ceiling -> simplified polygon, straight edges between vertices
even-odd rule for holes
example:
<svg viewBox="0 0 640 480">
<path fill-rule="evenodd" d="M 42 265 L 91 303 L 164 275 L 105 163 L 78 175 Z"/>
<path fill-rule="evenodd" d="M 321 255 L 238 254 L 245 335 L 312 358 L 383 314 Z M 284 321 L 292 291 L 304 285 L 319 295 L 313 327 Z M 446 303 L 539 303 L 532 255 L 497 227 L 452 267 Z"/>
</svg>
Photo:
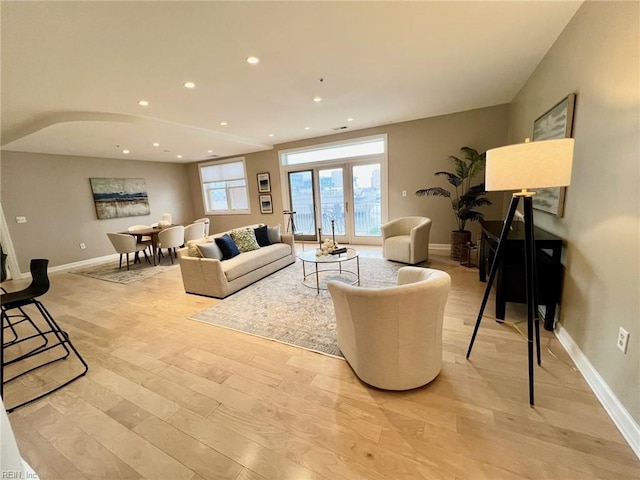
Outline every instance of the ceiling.
<svg viewBox="0 0 640 480">
<path fill-rule="evenodd" d="M 182 2 L 0 2 L 1 12 L 1 150 L 173 162 L 188 162 L 271 149 L 276 144 L 335 133 L 335 129 L 354 130 L 511 102 L 583 1 L 357 2 Z M 245 60 L 254 55 L 261 61 L 253 66 Z M 195 89 L 184 88 L 186 81 L 195 82 Z M 150 103 L 140 107 L 140 99 Z"/>
</svg>

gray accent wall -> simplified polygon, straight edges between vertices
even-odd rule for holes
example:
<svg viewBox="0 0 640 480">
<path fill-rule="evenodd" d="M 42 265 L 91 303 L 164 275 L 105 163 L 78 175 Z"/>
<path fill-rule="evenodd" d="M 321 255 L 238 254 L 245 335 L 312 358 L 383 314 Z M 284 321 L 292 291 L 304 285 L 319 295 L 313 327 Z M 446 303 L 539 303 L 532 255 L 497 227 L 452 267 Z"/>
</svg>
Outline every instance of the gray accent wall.
<svg viewBox="0 0 640 480">
<path fill-rule="evenodd" d="M 106 233 L 126 230 L 128 226 L 136 224 L 149 224 L 160 221 L 163 213 L 171 213 L 174 224 L 188 222 L 194 219 L 186 165 L 181 164 L 22 153 L 3 151 L 1 159 L 1 200 L 9 231 L 21 272 L 29 272 L 30 258 L 49 258 L 51 267 L 82 261 L 115 253 Z M 151 215 L 98 220 L 89 181 L 91 177 L 145 178 Z M 16 216 L 26 216 L 27 223 L 17 224 Z M 86 244 L 86 250 L 79 249 L 81 242 Z"/>
<path fill-rule="evenodd" d="M 518 143 L 531 134 L 534 120 L 569 93 L 577 93 L 574 123 L 575 153 L 571 186 L 567 188 L 565 216 L 560 218 L 541 212 L 535 214 L 535 224 L 566 239 L 564 262 L 566 267 L 559 321 L 636 422 L 640 423 L 640 110 L 640 4 L 636 2 L 585 2 L 511 104 L 509 122 L 509 143 Z M 626 356 L 615 347 L 619 326 L 631 333 Z"/>
<path fill-rule="evenodd" d="M 276 145 L 273 150 L 245 155 L 248 173 L 252 215 L 228 215 L 211 217 L 211 232 L 218 232 L 253 223 L 281 224 L 286 226 L 286 220 L 282 214 L 283 206 L 282 191 L 279 170 L 279 151 L 386 133 L 388 142 L 389 219 L 412 215 L 428 216 L 433 221 L 430 242 L 436 244 L 449 244 L 451 231 L 457 228 L 449 201 L 444 198 L 415 197 L 416 190 L 433 186 L 450 187 L 445 179 L 435 177 L 434 172 L 442 170 L 451 171 L 448 155 L 459 155 L 461 146 L 469 146 L 481 151 L 504 145 L 507 139 L 508 105 L 501 105 L 440 116 L 416 120 Z M 262 172 L 270 172 L 274 214 L 261 215 L 259 211 L 256 175 Z M 204 215 L 204 207 L 200 190 L 197 164 L 191 164 L 189 174 L 193 201 L 198 215 Z M 490 194 L 495 204 L 482 209 L 488 219 L 501 219 L 503 196 L 499 194 Z M 466 225 L 475 234 L 479 233 L 479 225 L 471 222 Z M 403 189 L 408 191 L 407 197 L 402 196 Z"/>
</svg>

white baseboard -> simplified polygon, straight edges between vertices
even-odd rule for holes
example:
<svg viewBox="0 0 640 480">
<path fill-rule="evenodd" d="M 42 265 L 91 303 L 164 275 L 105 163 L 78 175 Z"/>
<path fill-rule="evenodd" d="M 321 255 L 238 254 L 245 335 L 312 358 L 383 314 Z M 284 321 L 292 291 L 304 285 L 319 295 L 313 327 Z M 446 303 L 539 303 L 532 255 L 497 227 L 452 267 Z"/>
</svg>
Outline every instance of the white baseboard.
<svg viewBox="0 0 640 480">
<path fill-rule="evenodd" d="M 614 393 L 606 383 L 566 330 L 561 324 L 557 324 L 555 335 L 558 339 L 570 356 L 598 399 L 636 455 L 640 458 L 640 427 L 618 399 Z"/>
<path fill-rule="evenodd" d="M 451 245 L 449 244 L 429 244 L 429 249 L 440 250 L 449 250 L 451 249 Z"/>
<path fill-rule="evenodd" d="M 60 265 L 48 268 L 48 272 L 52 273 L 55 272 L 64 271 L 72 269 L 104 262 L 119 259 L 119 254 L 116 253 L 108 255 L 84 260 L 67 264 Z M 31 278 L 30 272 L 23 273 L 21 272 L 18 278 L 22 279 Z"/>
</svg>

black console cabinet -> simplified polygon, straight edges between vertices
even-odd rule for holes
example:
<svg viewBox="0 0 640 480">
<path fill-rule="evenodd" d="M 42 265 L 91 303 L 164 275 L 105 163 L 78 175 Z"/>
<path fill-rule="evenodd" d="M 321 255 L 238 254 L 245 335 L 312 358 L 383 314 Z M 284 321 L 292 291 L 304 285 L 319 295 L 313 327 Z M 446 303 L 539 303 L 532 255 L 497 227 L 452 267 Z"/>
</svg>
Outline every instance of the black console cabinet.
<svg viewBox="0 0 640 480">
<path fill-rule="evenodd" d="M 534 232 L 536 251 L 538 286 L 538 302 L 546 308 L 545 313 L 544 328 L 549 331 L 553 330 L 556 306 L 560 299 L 563 273 L 563 267 L 561 263 L 562 239 L 534 226 Z M 524 222 L 514 222 L 508 236 L 506 249 L 502 264 L 497 272 L 494 284 L 496 291 L 496 318 L 501 320 L 505 318 L 506 302 L 526 303 L 525 281 L 524 228 Z M 490 268 L 502 229 L 503 221 L 481 221 L 482 231 L 479 258 L 479 277 L 482 282 L 486 282 L 486 273 Z"/>
</svg>

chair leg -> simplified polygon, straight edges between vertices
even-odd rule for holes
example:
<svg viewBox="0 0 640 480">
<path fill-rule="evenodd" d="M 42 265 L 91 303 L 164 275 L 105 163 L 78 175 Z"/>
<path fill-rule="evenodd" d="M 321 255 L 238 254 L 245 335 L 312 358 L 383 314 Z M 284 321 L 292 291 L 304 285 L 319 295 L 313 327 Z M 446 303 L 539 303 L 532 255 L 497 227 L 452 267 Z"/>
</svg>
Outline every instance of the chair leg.
<svg viewBox="0 0 640 480">
<path fill-rule="evenodd" d="M 127 271 L 128 270 L 130 270 L 129 259 L 129 253 L 126 253 Z"/>
<path fill-rule="evenodd" d="M 143 249 L 143 252 L 145 259 L 147 262 L 147 263 L 151 264 L 151 262 L 147 254 L 146 248 L 144 251 Z"/>
<path fill-rule="evenodd" d="M 122 261 L 123 255 L 121 252 L 119 259 L 119 270 L 121 270 L 122 266 Z"/>
<path fill-rule="evenodd" d="M 81 372 L 60 385 L 20 404 L 7 408 L 7 412 L 10 413 L 16 409 L 40 399 L 41 398 L 60 389 L 86 374 L 88 370 L 88 365 L 72 344 L 67 333 L 62 330 L 41 302 L 35 299 L 33 303 L 37 308 L 50 330 L 40 331 L 42 336 L 52 334 L 57 341 L 52 345 L 37 350 L 21 356 L 19 360 L 35 356 L 52 349 L 58 346 L 62 347 L 65 353 L 60 357 L 50 360 L 18 374 L 9 379 L 3 379 L 4 384 L 35 370 L 45 366 L 67 358 L 73 352 L 84 368 Z M 6 311 L 2 311 L 2 317 L 8 317 Z M 18 361 L 18 359 L 13 359 L 11 363 Z"/>
</svg>

